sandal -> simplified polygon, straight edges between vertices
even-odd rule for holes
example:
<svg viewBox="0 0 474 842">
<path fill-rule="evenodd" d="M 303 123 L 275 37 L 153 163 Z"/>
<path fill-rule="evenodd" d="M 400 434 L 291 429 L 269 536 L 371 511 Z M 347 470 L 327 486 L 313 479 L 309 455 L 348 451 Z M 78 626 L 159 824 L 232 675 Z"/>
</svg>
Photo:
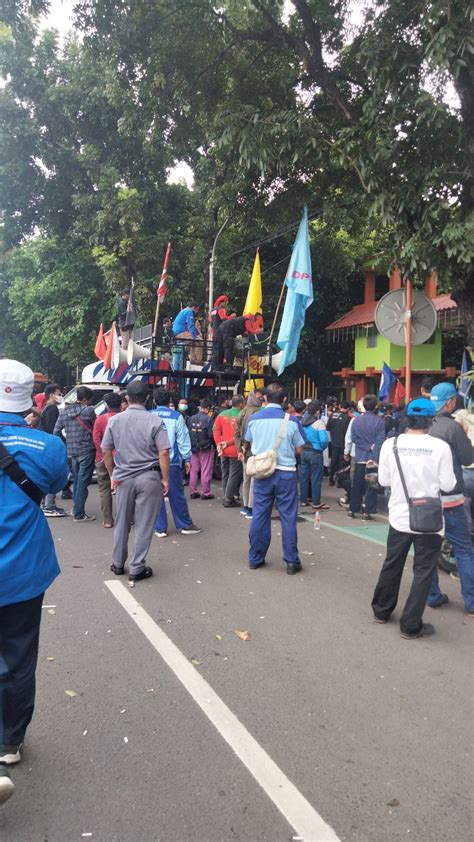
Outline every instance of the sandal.
<svg viewBox="0 0 474 842">
<path fill-rule="evenodd" d="M 329 505 L 325 503 L 321 503 L 321 504 L 314 506 L 316 505 L 312 505 L 312 508 L 317 511 L 322 510 L 326 510 L 330 509 L 330 506 Z"/>
<path fill-rule="evenodd" d="M 103 524 L 102 524 L 104 528 L 113 528 L 114 524 L 112 523 L 103 522 Z"/>
</svg>

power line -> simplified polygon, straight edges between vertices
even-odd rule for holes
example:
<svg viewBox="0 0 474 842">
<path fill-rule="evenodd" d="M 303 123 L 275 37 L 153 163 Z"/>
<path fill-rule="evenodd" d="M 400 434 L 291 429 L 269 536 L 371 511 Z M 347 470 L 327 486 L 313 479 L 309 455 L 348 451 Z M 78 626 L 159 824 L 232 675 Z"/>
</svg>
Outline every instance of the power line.
<svg viewBox="0 0 474 842">
<path fill-rule="evenodd" d="M 280 237 L 292 230 L 294 230 L 299 227 L 300 222 L 288 226 L 275 234 L 269 235 L 245 246 L 238 249 L 226 256 L 230 258 L 242 252 L 262 245 Z M 307 217 L 309 221 L 318 217 L 320 214 L 313 214 Z"/>
</svg>

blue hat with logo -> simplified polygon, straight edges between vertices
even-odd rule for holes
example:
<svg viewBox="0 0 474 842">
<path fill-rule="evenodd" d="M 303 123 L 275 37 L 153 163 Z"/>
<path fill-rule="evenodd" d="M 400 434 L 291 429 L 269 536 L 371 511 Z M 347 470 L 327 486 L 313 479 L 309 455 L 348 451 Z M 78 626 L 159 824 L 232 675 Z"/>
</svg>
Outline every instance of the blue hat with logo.
<svg viewBox="0 0 474 842">
<path fill-rule="evenodd" d="M 451 398 L 456 397 L 457 393 L 455 386 L 453 384 L 446 382 L 442 382 L 431 389 L 430 399 L 434 404 L 436 412 L 440 411 Z"/>
<path fill-rule="evenodd" d="M 434 417 L 436 413 L 436 408 L 434 404 L 431 400 L 424 398 L 419 398 L 410 402 L 407 408 L 407 416 L 417 416 Z"/>
</svg>

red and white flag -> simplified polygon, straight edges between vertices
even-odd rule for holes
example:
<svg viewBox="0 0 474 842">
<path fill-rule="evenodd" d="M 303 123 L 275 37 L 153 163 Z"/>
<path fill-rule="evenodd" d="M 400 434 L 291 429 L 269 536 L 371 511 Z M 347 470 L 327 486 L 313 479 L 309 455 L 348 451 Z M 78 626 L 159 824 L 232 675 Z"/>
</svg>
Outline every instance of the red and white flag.
<svg viewBox="0 0 474 842">
<path fill-rule="evenodd" d="M 167 291 L 166 281 L 168 264 L 170 255 L 171 245 L 172 244 L 168 243 L 163 266 L 160 282 L 157 290 L 157 294 L 160 304 L 164 301 Z"/>
<path fill-rule="evenodd" d="M 398 378 L 397 380 L 396 387 L 394 397 L 394 401 L 395 405 L 400 405 L 406 393 L 403 385 Z"/>
</svg>

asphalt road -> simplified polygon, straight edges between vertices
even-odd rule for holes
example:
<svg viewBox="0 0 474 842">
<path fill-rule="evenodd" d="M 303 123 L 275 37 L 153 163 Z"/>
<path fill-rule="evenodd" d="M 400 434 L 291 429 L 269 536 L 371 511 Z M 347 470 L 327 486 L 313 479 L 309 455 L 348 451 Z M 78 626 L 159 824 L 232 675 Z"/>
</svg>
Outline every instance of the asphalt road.
<svg viewBox="0 0 474 842">
<path fill-rule="evenodd" d="M 249 572 L 246 563 L 248 522 L 216 501 L 190 503 L 194 520 L 205 529 L 201 535 L 155 539 L 149 558 L 155 578 L 127 589 L 192 665 L 340 840 L 462 842 L 472 840 L 472 625 L 464 616 L 457 583 L 442 574 L 442 585 L 452 601 L 445 609 L 425 612 L 438 631 L 432 638 L 409 642 L 400 638 L 396 621 L 382 627 L 371 622 L 370 599 L 382 560 L 386 519 L 367 530 L 335 507 L 322 516 L 322 529 L 316 533 L 308 520 L 300 524 L 300 547 L 305 568 L 302 575 L 287 577 L 280 558 L 279 521 L 273 521 L 274 536 L 267 569 Z M 113 578 L 110 572 L 112 533 L 101 528 L 99 516 L 95 524 L 74 524 L 70 518 L 51 522 L 63 572 L 46 596 L 43 620 L 38 675 L 37 706 L 20 765 L 13 772 L 18 791 L 0 812 L 1 842 L 116 842 L 224 842 L 228 840 L 286 842 L 298 834 L 105 584 Z M 97 489 L 92 489 L 89 510 L 99 515 Z M 250 640 L 240 640 L 234 630 L 249 630 Z M 402 596 L 411 574 L 407 570 Z"/>
</svg>

